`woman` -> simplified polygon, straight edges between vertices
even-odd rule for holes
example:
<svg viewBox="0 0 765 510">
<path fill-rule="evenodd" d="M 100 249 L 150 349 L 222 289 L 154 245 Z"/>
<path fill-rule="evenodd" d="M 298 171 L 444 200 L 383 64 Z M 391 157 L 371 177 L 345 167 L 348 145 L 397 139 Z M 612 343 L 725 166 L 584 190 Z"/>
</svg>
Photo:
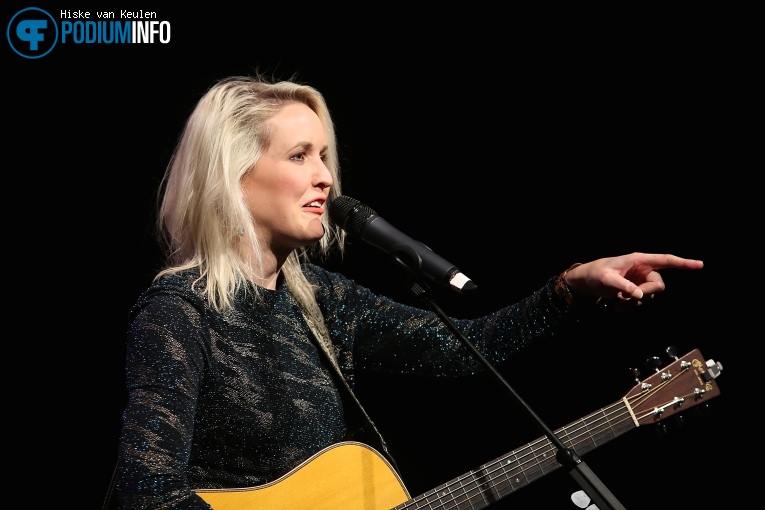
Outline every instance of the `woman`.
<svg viewBox="0 0 765 510">
<path fill-rule="evenodd" d="M 219 81 L 202 97 L 187 122 L 162 185 L 163 194 L 158 221 L 168 253 L 168 263 L 131 310 L 127 339 L 127 383 L 129 398 L 123 417 L 116 482 L 117 503 L 120 508 L 211 508 L 194 489 L 252 487 L 274 481 L 326 447 L 351 438 L 364 438 L 366 417 L 349 392 L 358 369 L 447 376 L 471 375 L 482 368 L 434 313 L 394 302 L 318 265 L 314 261 L 343 248 L 344 232 L 329 220 L 327 210 L 333 199 L 341 195 L 334 125 L 322 95 L 312 87 L 288 81 L 270 82 L 258 77 L 232 77 Z M 529 297 L 486 316 L 454 321 L 490 362 L 499 363 L 534 340 L 552 337 L 564 324 L 581 316 L 597 298 L 614 298 L 622 305 L 637 306 L 665 289 L 659 268 L 700 269 L 703 262 L 669 255 L 635 253 L 578 264 L 553 277 Z M 377 440 L 373 426 L 365 429 L 372 441 Z"/>
</svg>

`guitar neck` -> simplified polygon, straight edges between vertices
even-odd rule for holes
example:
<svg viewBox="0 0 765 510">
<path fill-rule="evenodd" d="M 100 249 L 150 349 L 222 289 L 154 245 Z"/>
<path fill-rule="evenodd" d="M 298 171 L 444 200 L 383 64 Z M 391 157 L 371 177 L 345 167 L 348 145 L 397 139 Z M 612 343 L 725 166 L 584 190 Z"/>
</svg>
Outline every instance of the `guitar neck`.
<svg viewBox="0 0 765 510">
<path fill-rule="evenodd" d="M 705 361 L 698 350 L 694 350 L 636 385 L 620 400 L 553 432 L 564 446 L 582 455 L 643 424 L 656 423 L 680 411 L 694 406 L 719 394 L 719 389 L 714 381 L 721 369 L 721 365 Z M 447 508 L 457 510 L 479 510 L 559 468 L 556 446 L 545 436 L 483 465 L 419 496 L 396 506 L 393 510 Z"/>
<path fill-rule="evenodd" d="M 479 510 L 559 468 L 560 465 L 556 458 L 557 449 L 546 435 L 531 442 L 402 504 L 395 507 L 394 510 L 430 508 L 440 508 L 446 498 L 450 501 L 448 508 L 459 510 Z M 620 401 L 554 431 L 555 434 L 565 446 L 582 455 L 637 427 L 625 401 Z"/>
</svg>

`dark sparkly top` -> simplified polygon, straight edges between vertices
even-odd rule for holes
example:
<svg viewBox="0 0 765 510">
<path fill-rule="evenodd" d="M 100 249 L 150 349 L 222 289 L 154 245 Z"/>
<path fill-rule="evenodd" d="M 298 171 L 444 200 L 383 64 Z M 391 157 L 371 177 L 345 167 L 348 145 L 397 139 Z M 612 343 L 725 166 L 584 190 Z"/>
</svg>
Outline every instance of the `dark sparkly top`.
<svg viewBox="0 0 765 510">
<path fill-rule="evenodd" d="M 124 414 L 118 464 L 117 499 L 121 509 L 210 509 L 209 505 L 191 491 L 196 488 L 227 488 L 256 486 L 278 478 L 319 451 L 348 437 L 340 394 L 320 348 L 315 343 L 297 303 L 286 284 L 274 291 L 265 290 L 260 301 L 253 300 L 252 292 L 240 292 L 231 311 L 221 314 L 215 312 L 203 294 L 191 287 L 199 272 L 187 271 L 154 283 L 143 293 L 131 311 L 127 339 L 126 375 L 129 398 Z M 318 286 L 316 297 L 327 324 L 339 365 L 352 387 L 354 371 L 379 370 L 437 376 L 461 376 L 481 370 L 477 361 L 434 313 L 395 302 L 379 295 L 338 274 L 308 263 L 304 268 L 307 278 Z M 573 308 L 559 277 L 553 277 L 537 292 L 516 304 L 475 320 L 453 320 L 489 361 L 497 364 L 535 339 L 552 335 Z"/>
</svg>

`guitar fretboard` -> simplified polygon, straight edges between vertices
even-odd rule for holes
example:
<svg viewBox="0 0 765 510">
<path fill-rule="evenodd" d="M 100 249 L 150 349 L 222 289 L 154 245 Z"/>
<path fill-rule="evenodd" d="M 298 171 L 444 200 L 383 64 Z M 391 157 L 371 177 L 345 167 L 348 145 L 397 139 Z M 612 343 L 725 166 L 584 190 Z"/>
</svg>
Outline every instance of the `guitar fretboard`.
<svg viewBox="0 0 765 510">
<path fill-rule="evenodd" d="M 394 510 L 415 509 L 433 509 L 446 508 L 458 510 L 476 510 L 484 508 L 502 498 L 559 468 L 560 464 L 556 457 L 557 449 L 547 437 L 542 437 L 520 448 L 508 453 L 394 508 Z M 627 406 L 622 400 L 554 431 L 556 435 L 566 447 L 581 455 L 636 427 Z"/>
</svg>

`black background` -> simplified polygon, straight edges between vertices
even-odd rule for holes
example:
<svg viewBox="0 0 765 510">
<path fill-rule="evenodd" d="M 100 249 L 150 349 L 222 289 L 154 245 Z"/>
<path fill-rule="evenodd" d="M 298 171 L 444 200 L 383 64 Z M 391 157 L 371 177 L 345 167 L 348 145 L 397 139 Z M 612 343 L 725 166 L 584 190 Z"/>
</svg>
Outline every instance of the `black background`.
<svg viewBox="0 0 765 510">
<path fill-rule="evenodd" d="M 610 316 L 571 335 L 535 345 L 500 367 L 500 372 L 550 428 L 558 428 L 621 398 L 634 382 L 630 372 L 674 344 L 682 354 L 693 349 L 723 364 L 719 397 L 710 401 L 707 414 L 684 413 L 685 425 L 667 419 L 668 434 L 661 438 L 652 427 L 640 428 L 586 455 L 583 460 L 628 509 L 670 504 L 724 509 L 749 499 L 745 464 L 759 466 L 756 408 L 760 357 L 761 252 L 762 90 L 762 18 L 753 3 L 715 2 L 356 3 L 340 8 L 311 3 L 240 7 L 216 1 L 203 8 L 115 3 L 109 10 L 153 10 L 173 27 L 169 45 L 59 45 L 45 58 L 28 61 L 1 44 L 5 197 L 7 396 L 9 446 L 16 445 L 14 479 L 70 489 L 35 492 L 35 496 L 78 500 L 77 507 L 98 509 L 113 469 L 123 397 L 123 343 L 127 311 L 159 267 L 160 258 L 152 236 L 156 188 L 184 122 L 199 97 L 217 78 L 257 71 L 314 85 L 324 93 L 336 121 L 345 193 L 369 205 L 390 222 L 460 267 L 480 288 L 474 299 L 436 290 L 434 299 L 453 316 L 472 316 L 521 299 L 574 262 L 635 251 L 668 252 L 706 261 L 701 272 L 664 271 L 667 290 L 648 306 L 628 315 Z M 411 494 L 419 494 L 541 436 L 539 430 L 488 376 L 457 382 L 367 376 L 358 392 L 398 461 Z M 380 252 L 353 241 L 344 261 L 332 261 L 344 273 L 375 290 L 409 302 L 402 273 Z M 493 508 L 576 508 L 569 497 L 579 486 L 561 469 L 498 502 Z M 93 4 L 2 4 L 3 27 L 20 8 L 97 10 Z"/>
</svg>

